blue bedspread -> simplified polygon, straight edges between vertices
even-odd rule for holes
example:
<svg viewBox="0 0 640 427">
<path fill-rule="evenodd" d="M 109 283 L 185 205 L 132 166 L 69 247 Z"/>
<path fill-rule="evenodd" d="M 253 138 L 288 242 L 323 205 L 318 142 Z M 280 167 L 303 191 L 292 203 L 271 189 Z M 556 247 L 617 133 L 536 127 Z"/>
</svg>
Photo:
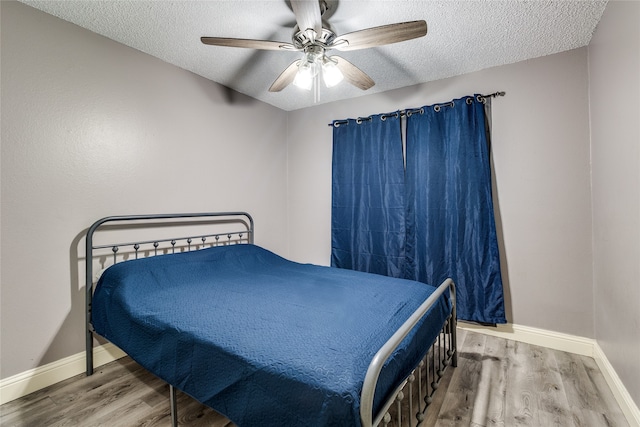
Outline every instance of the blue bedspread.
<svg viewBox="0 0 640 427">
<path fill-rule="evenodd" d="M 364 376 L 372 357 L 393 333 L 436 288 L 421 283 L 341 269 L 294 263 L 255 245 L 233 245 L 119 263 L 111 267 L 102 275 L 94 294 L 92 320 L 96 332 L 113 342 L 148 370 L 244 427 L 262 426 L 360 426 L 359 403 Z M 374 407 L 378 407 L 383 400 L 418 363 L 450 312 L 449 301 L 442 298 L 415 333 L 408 336 L 381 374 Z"/>
</svg>

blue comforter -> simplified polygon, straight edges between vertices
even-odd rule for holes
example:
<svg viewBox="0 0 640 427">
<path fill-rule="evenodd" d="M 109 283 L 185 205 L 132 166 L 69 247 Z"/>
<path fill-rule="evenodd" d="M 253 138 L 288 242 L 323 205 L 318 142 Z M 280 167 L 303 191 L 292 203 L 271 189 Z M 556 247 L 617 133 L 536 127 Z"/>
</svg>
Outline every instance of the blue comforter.
<svg viewBox="0 0 640 427">
<path fill-rule="evenodd" d="M 102 275 L 94 294 L 92 322 L 96 331 L 122 349 L 152 373 L 228 417 L 239 426 L 305 426 L 360 426 L 359 403 L 364 377 L 372 357 L 396 330 L 436 288 L 426 284 L 347 270 L 291 262 L 255 245 L 233 245 L 119 263 L 111 267 Z M 375 408 L 419 362 L 450 312 L 449 302 L 442 298 L 415 331 L 408 336 L 383 370 L 376 391 Z"/>
</svg>

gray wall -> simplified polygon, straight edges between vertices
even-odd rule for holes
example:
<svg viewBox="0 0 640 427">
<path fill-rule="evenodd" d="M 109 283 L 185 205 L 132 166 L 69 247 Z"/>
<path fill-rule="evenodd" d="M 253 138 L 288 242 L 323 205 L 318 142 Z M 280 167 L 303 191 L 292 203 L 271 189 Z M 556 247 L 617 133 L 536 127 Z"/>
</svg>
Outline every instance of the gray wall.
<svg viewBox="0 0 640 427">
<path fill-rule="evenodd" d="M 640 351 L 640 56 L 640 2 L 617 2 L 609 2 L 589 47 L 589 59 L 592 161 L 594 276 L 595 314 L 595 332 L 598 342 L 636 403 L 640 406 L 640 370 L 638 366 Z"/>
<path fill-rule="evenodd" d="M 84 254 L 82 234 L 92 222 L 109 214 L 231 210 L 247 210 L 255 216 L 258 243 L 286 256 L 286 155 L 286 112 L 230 91 L 205 79 L 19 3 L 1 1 L 1 88 L 2 94 L 1 175 L 1 374 L 4 378 L 79 352 L 83 349 L 83 293 L 82 258 Z"/>
<path fill-rule="evenodd" d="M 289 186 L 291 253 L 295 259 L 328 264 L 330 251 L 331 153 L 332 129 L 326 125 L 334 119 L 362 116 L 446 101 L 468 94 L 506 91 L 506 96 L 493 101 L 493 160 L 495 172 L 498 224 L 502 249 L 508 321 L 518 324 L 594 338 L 592 276 L 589 119 L 587 61 L 587 48 L 575 50 L 430 83 L 291 112 L 289 116 Z"/>
</svg>

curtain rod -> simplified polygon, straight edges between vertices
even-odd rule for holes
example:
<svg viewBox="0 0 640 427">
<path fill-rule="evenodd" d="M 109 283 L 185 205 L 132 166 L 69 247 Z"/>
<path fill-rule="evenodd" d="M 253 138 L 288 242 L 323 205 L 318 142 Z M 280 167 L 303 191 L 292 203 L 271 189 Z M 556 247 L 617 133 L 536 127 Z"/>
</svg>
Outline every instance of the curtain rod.
<svg viewBox="0 0 640 427">
<path fill-rule="evenodd" d="M 406 116 L 407 112 L 417 112 L 421 110 L 418 108 L 416 109 L 402 110 L 384 115 L 383 113 L 382 117 L 384 118 L 393 116 L 399 113 L 401 117 Z M 506 95 L 506 91 L 498 91 L 493 93 L 484 95 L 479 95 L 480 98 L 493 98 Z M 332 126 L 348 123 L 348 120 L 337 120 L 327 125 Z M 433 108 L 438 108 L 437 112 L 441 106 L 452 106 L 452 102 L 446 102 L 448 103 L 435 104 Z M 370 120 L 371 116 L 366 117 L 355 119 L 360 121 L 365 120 Z"/>
</svg>

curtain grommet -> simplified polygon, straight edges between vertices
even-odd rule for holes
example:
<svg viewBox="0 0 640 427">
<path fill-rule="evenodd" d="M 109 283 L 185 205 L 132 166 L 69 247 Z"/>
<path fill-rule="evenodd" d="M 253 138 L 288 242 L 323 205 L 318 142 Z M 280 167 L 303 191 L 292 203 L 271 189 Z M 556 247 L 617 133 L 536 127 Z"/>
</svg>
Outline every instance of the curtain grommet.
<svg viewBox="0 0 640 427">
<path fill-rule="evenodd" d="M 467 105 L 471 105 L 473 103 L 473 99 L 471 98 L 467 98 L 466 101 Z"/>
<path fill-rule="evenodd" d="M 441 109 L 439 105 L 435 105 L 433 108 L 435 112 L 440 112 Z"/>
</svg>

